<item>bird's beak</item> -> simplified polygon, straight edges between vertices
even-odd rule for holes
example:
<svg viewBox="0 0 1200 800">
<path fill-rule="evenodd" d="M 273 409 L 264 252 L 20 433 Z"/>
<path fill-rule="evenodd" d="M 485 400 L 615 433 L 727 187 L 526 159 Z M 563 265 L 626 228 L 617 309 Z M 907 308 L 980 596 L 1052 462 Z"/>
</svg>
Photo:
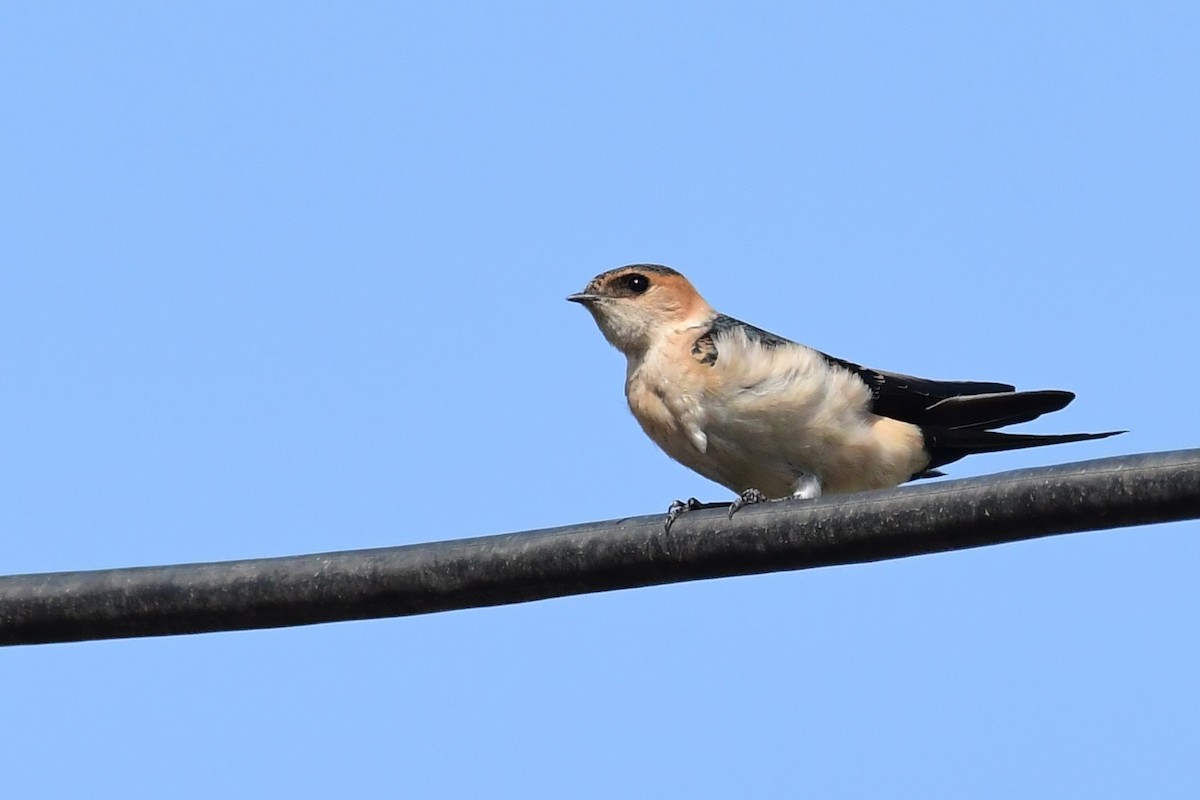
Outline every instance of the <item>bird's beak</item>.
<svg viewBox="0 0 1200 800">
<path fill-rule="evenodd" d="M 565 300 L 587 305 L 600 299 L 598 295 L 585 292 L 568 295 Z"/>
</svg>

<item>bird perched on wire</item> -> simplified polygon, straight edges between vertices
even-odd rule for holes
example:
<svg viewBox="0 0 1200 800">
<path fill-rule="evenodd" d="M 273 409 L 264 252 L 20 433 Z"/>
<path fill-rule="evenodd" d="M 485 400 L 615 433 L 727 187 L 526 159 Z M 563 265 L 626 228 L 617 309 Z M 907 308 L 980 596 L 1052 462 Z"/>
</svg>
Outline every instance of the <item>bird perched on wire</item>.
<svg viewBox="0 0 1200 800">
<path fill-rule="evenodd" d="M 1001 433 L 994 429 L 1030 420 L 1065 407 L 1075 398 L 1071 391 L 1019 391 L 1004 383 L 939 381 L 869 369 L 794 342 L 715 311 L 681 273 L 662 265 L 635 264 L 603 272 L 570 299 L 589 309 L 606 339 L 627 357 L 626 395 L 631 411 L 647 435 L 673 459 L 739 494 L 728 513 L 751 503 L 787 497 L 803 498 L 891 487 L 913 479 L 942 475 L 937 468 L 972 454 L 1104 438 L 1122 431 L 1049 435 Z M 694 499 L 674 502 L 668 512 L 667 529 L 682 512 L 703 505 Z"/>
</svg>

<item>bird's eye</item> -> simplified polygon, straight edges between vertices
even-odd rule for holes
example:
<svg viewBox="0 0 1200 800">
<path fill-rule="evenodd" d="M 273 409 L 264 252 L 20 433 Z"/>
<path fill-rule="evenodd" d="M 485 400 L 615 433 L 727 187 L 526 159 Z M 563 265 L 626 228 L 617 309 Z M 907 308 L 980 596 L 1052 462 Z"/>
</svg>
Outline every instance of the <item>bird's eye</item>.
<svg viewBox="0 0 1200 800">
<path fill-rule="evenodd" d="M 633 273 L 623 277 L 622 282 L 627 289 L 635 294 L 641 294 L 648 290 L 650 282 L 646 276 L 639 273 Z"/>
</svg>

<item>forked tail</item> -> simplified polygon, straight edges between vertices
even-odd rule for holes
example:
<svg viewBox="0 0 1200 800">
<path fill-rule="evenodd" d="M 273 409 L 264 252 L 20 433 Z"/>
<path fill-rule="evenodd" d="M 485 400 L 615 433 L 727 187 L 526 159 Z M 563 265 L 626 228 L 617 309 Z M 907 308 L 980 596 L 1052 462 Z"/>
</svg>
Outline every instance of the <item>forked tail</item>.
<svg viewBox="0 0 1200 800">
<path fill-rule="evenodd" d="M 959 460 L 968 455 L 1003 451 L 1106 438 L 1126 431 L 1042 435 L 997 432 L 995 428 L 1030 421 L 1044 414 L 1059 410 L 1069 404 L 1075 397 L 1070 391 L 1045 390 L 1047 391 L 1009 392 L 951 397 L 937 402 L 926 410 L 922 431 L 925 438 L 925 447 L 931 458 L 928 470 Z"/>
</svg>

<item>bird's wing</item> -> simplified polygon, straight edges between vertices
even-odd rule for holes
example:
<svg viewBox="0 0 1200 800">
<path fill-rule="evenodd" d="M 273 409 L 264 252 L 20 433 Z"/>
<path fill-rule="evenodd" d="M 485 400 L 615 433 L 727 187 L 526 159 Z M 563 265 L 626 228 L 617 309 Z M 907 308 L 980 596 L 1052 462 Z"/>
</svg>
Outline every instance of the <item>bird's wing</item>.
<svg viewBox="0 0 1200 800">
<path fill-rule="evenodd" d="M 911 477 L 917 478 L 941 475 L 935 468 L 975 453 L 992 452 L 1104 438 L 1121 432 L 1046 435 L 1001 433 L 994 429 L 1035 419 L 1041 415 L 1062 409 L 1075 398 L 1071 392 L 1058 390 L 1018 391 L 1010 384 L 985 382 L 939 381 L 872 369 L 807 348 L 834 368 L 845 370 L 859 378 L 871 390 L 871 413 L 916 425 L 921 429 L 929 459 L 927 469 Z M 715 365 L 720 357 L 713 337 L 724 331 L 741 330 L 749 340 L 764 348 L 805 346 L 721 314 L 714 320 L 710 329 L 698 339 L 692 353 L 703 363 Z"/>
<path fill-rule="evenodd" d="M 938 381 L 872 369 L 813 350 L 830 365 L 851 372 L 866 384 L 872 395 L 871 412 L 879 415 L 919 425 L 929 423 L 929 410 L 935 405 L 950 398 L 976 395 L 1012 393 L 1016 389 L 1012 385 L 992 382 Z M 702 363 L 715 364 L 718 356 L 713 337 L 727 331 L 740 328 L 749 340 L 767 348 L 786 346 L 807 347 L 790 340 L 722 314 L 714 319 L 708 331 L 698 338 L 692 352 Z"/>
</svg>

